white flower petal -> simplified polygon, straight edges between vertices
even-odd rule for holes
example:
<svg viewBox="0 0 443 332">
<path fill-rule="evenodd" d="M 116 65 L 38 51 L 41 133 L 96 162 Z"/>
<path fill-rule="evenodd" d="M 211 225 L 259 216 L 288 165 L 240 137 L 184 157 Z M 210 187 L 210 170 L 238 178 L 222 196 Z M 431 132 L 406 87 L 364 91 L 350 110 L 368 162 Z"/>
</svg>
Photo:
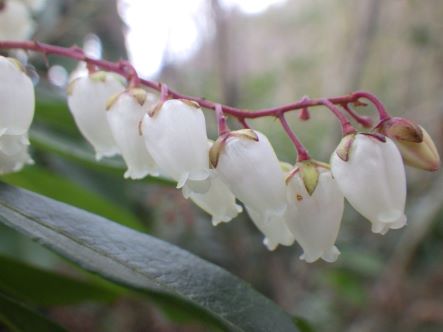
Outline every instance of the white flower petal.
<svg viewBox="0 0 443 332">
<path fill-rule="evenodd" d="M 124 92 L 119 95 L 106 113 L 108 122 L 114 138 L 118 146 L 124 160 L 128 168 L 124 175 L 125 178 L 139 179 L 144 177 L 149 174 L 156 176 L 159 174 L 157 165 L 147 150 L 145 146 L 143 138 L 139 132 L 139 124 L 145 113 L 151 110 L 156 101 L 153 95 L 147 93 L 147 98 L 144 104 L 140 105 L 135 98 L 129 92 Z"/>
<path fill-rule="evenodd" d="M 292 245 L 294 241 L 294 237 L 288 228 L 285 221 L 285 215 L 284 211 L 279 215 L 270 212 L 265 210 L 260 212 L 255 210 L 252 208 L 245 205 L 247 211 L 252 220 L 256 226 L 265 236 L 265 237 L 263 242 L 270 251 L 275 250 L 279 244 L 283 245 L 288 246 Z"/>
<path fill-rule="evenodd" d="M 199 108 L 193 107 L 182 101 L 173 99 L 164 102 L 160 110 L 153 115 L 146 114 L 143 119 L 143 133 L 146 147 L 164 174 L 178 181 L 177 188 L 181 188 L 187 185 L 189 190 L 201 193 L 209 189 L 209 151 L 205 120 L 202 110 Z M 207 183 L 199 184 L 200 181 Z"/>
<path fill-rule="evenodd" d="M 28 130 L 31 124 L 33 118 L 35 105 L 34 88 L 31 79 L 22 71 L 17 63 L 10 59 L 0 56 L 0 103 L 1 107 L 0 118 L 0 134 L 17 135 L 25 134 Z"/>
<path fill-rule="evenodd" d="M 221 179 L 230 189 L 237 198 L 250 208 L 261 214 L 266 214 L 280 216 L 283 214 L 286 208 L 286 193 L 283 173 L 280 167 L 279 162 L 271 145 L 267 138 L 262 134 L 257 131 L 258 141 L 242 137 L 234 136 L 230 136 L 225 143 L 219 157 L 217 167 L 217 171 Z"/>
<path fill-rule="evenodd" d="M 189 196 L 194 203 L 206 212 L 212 216 L 212 224 L 215 226 L 222 222 L 228 222 L 237 216 L 242 211 L 242 207 L 236 203 L 235 197 L 225 184 L 216 176 L 210 178 L 210 187 L 207 192 L 201 194 L 193 192 L 190 192 Z"/>
<path fill-rule="evenodd" d="M 68 103 L 70 110 L 79 129 L 82 134 L 95 149 L 97 161 L 104 157 L 109 157 L 117 154 L 119 150 L 113 136 L 107 120 L 106 111 L 106 103 L 109 98 L 123 91 L 124 87 L 121 79 L 110 73 L 100 72 L 90 75 L 81 77 L 77 79 L 70 84 L 68 99 Z"/>
<path fill-rule="evenodd" d="M 28 152 L 29 142 L 27 138 L 27 134 L 22 135 L 4 135 L 0 137 L 0 174 L 6 174 L 19 171 L 27 164 L 33 164 L 33 161 Z"/>
<path fill-rule="evenodd" d="M 400 153 L 392 140 L 386 137 L 386 142 L 382 142 L 375 138 L 367 135 L 358 134 L 352 144 L 348 161 L 344 161 L 334 152 L 331 158 L 331 170 L 341 190 L 346 198 L 355 209 L 372 223 L 372 232 L 384 234 L 390 228 L 401 228 L 406 222 L 404 211 L 406 196 L 406 186 L 405 173 Z"/>
<path fill-rule="evenodd" d="M 302 179 L 298 173 L 291 177 L 288 183 L 287 188 L 288 207 L 286 218 L 287 225 L 297 241 L 303 249 L 304 253 L 300 258 L 308 262 L 313 262 L 320 258 L 326 261 L 331 262 L 337 259 L 339 252 L 335 245 L 339 230 L 343 213 L 344 205 L 344 198 L 336 182 L 329 171 L 320 170 L 320 173 L 317 186 L 311 196 L 308 193 Z"/>
</svg>

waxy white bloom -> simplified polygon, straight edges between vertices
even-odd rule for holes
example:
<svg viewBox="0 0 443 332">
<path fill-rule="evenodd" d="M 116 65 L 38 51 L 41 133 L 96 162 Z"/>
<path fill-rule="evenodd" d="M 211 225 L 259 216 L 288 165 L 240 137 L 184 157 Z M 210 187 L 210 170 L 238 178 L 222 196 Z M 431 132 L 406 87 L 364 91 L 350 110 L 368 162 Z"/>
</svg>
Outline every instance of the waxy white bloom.
<svg viewBox="0 0 443 332">
<path fill-rule="evenodd" d="M 266 237 L 265 243 L 272 250 L 279 244 L 290 245 L 294 241 L 284 222 L 284 216 L 286 209 L 286 191 L 283 173 L 276 155 L 267 137 L 258 132 L 247 129 L 229 133 L 227 137 L 222 137 L 216 142 L 211 150 L 211 162 L 216 169 L 220 177 L 238 199 L 244 203 L 253 221 Z"/>
<path fill-rule="evenodd" d="M 177 188 L 182 188 L 186 186 L 188 191 L 199 193 L 204 193 L 208 191 L 210 184 L 209 157 L 208 155 L 209 151 L 205 120 L 203 113 L 199 106 L 191 102 L 176 99 L 172 99 L 158 105 L 151 113 L 143 115 L 142 130 L 146 147 L 160 168 L 161 172 L 177 181 Z"/>
<path fill-rule="evenodd" d="M 210 180 L 210 189 L 205 193 L 199 193 L 189 192 L 190 199 L 199 207 L 212 216 L 212 224 L 215 226 L 222 222 L 229 222 L 239 214 L 243 210 L 241 206 L 236 203 L 236 199 L 232 192 L 229 189 L 217 175 L 213 175 Z M 187 196 L 184 190 L 183 195 Z"/>
<path fill-rule="evenodd" d="M 263 243 L 268 249 L 272 251 L 276 249 L 279 244 L 287 246 L 291 246 L 294 242 L 295 238 L 289 229 L 286 223 L 286 217 L 285 213 L 282 215 L 270 215 L 265 211 L 258 211 L 251 208 L 245 205 L 247 211 L 251 219 L 257 227 L 265 236 Z"/>
<path fill-rule="evenodd" d="M 288 207 L 286 217 L 287 225 L 304 252 L 299 258 L 309 263 L 313 262 L 320 258 L 328 262 L 334 262 L 340 253 L 335 244 L 338 235 L 344 208 L 344 198 L 339 188 L 330 171 L 322 167 L 317 167 L 318 171 L 318 181 L 314 190 L 311 196 L 308 192 L 302 177 L 300 169 L 289 177 L 287 181 L 287 191 Z"/>
<path fill-rule="evenodd" d="M 347 150 L 347 155 L 341 151 L 342 143 L 332 155 L 331 160 L 331 171 L 345 197 L 355 209 L 372 223 L 372 232 L 384 234 L 390 229 L 402 228 L 406 223 L 406 217 L 404 213 L 406 190 L 405 171 L 400 153 L 392 140 L 386 137 L 384 142 L 370 135 L 356 134 L 354 141 L 352 136 L 345 137 L 342 142 L 346 142 Z"/>
<path fill-rule="evenodd" d="M 18 61 L 13 59 L 2 57 L 0 56 L 0 118 L 0 136 L 5 135 L 21 135 L 27 132 L 33 119 L 35 103 L 34 88 L 31 79 L 25 73 Z"/>
<path fill-rule="evenodd" d="M 0 137 L 0 174 L 5 174 L 18 171 L 22 169 L 26 164 L 33 164 L 32 158 L 30 156 L 28 152 L 29 141 L 26 133 L 21 135 L 4 135 Z"/>
<path fill-rule="evenodd" d="M 34 31 L 34 23 L 32 19 L 30 11 L 26 4 L 22 1 L 16 0 L 5 0 L 2 5 L 0 3 L 0 40 L 22 40 L 29 39 Z"/>
<path fill-rule="evenodd" d="M 125 178 L 138 179 L 142 178 L 149 174 L 156 176 L 159 174 L 157 165 L 147 150 L 139 130 L 139 124 L 144 114 L 152 109 L 156 102 L 155 96 L 141 89 L 131 89 L 119 94 L 111 99 L 108 104 L 108 109 L 106 113 L 109 125 L 114 138 L 119 148 L 121 154 L 128 168 L 124 175 Z"/>
<path fill-rule="evenodd" d="M 117 154 L 119 150 L 113 136 L 107 120 L 106 109 L 106 103 L 111 97 L 124 90 L 123 78 L 110 73 L 101 72 L 97 72 L 92 74 L 78 78 L 71 82 L 68 88 L 68 103 L 70 110 L 79 129 L 83 135 L 94 148 L 96 153 L 96 159 L 99 160 L 103 157 L 109 157 Z"/>
</svg>

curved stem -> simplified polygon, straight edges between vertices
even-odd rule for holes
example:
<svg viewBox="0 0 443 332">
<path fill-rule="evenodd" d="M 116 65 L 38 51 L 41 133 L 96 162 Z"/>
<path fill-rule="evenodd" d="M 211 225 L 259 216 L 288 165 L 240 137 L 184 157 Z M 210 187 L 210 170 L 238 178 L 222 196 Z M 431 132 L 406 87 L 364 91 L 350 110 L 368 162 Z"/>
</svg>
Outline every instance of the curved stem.
<svg viewBox="0 0 443 332">
<path fill-rule="evenodd" d="M 339 121 L 341 125 L 342 131 L 343 136 L 356 132 L 356 130 L 351 124 L 349 121 L 337 107 L 330 100 L 326 99 L 321 99 L 321 103 L 325 106 L 336 116 Z"/>
<path fill-rule="evenodd" d="M 366 116 L 362 116 L 358 114 L 352 109 L 350 108 L 348 104 L 343 104 L 345 105 L 341 105 L 346 112 L 357 122 L 361 125 L 366 128 L 371 128 L 373 124 L 371 118 Z"/>
<path fill-rule="evenodd" d="M 278 118 L 280 121 L 285 131 L 292 142 L 297 152 L 297 161 L 300 162 L 305 160 L 309 160 L 310 158 L 309 154 L 307 150 L 290 127 L 283 113 L 279 113 L 281 114 L 278 114 Z"/>
<path fill-rule="evenodd" d="M 68 48 L 46 44 L 34 41 L 0 41 L 0 49 L 20 49 L 38 52 L 45 56 L 50 55 L 55 55 L 73 59 L 79 61 L 83 61 L 100 69 L 117 73 L 125 77 L 129 80 L 134 79 L 127 66 L 122 66 L 121 62 L 114 63 L 109 61 L 92 58 L 84 54 L 83 50 L 78 47 L 72 47 Z M 299 101 L 281 106 L 253 111 L 236 108 L 226 105 L 222 105 L 224 114 L 228 114 L 240 120 L 251 119 L 269 116 L 276 116 L 290 111 L 317 106 L 324 105 L 324 99 L 311 99 L 303 96 Z M 340 105 L 358 102 L 359 98 L 365 98 L 371 101 L 377 109 L 380 115 L 380 119 L 390 118 L 382 104 L 375 96 L 368 92 L 359 91 L 352 94 L 326 99 L 332 104 Z M 214 110 L 217 103 L 199 97 L 187 96 L 178 92 L 168 89 L 168 96 L 171 98 L 186 99 L 197 102 L 201 107 Z M 139 83 L 147 87 L 160 92 L 162 87 L 161 83 L 145 79 L 139 79 Z"/>
<path fill-rule="evenodd" d="M 243 127 L 243 128 L 248 129 L 250 129 L 250 127 L 245 118 L 237 118 L 240 123 Z"/>
<path fill-rule="evenodd" d="M 382 121 L 391 118 L 391 117 L 380 100 L 374 95 L 372 93 L 363 91 L 357 91 L 352 94 L 352 96 L 356 97 L 358 101 L 358 99 L 363 98 L 369 100 L 374 106 L 379 114 L 379 118 L 381 122 Z"/>
</svg>

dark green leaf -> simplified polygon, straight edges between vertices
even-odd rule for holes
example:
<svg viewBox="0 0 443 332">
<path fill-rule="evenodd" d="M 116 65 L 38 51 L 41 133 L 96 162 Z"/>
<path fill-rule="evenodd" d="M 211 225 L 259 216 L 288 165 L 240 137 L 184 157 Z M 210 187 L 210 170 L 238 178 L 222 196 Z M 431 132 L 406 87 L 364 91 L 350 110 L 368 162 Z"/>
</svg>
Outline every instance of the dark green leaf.
<svg viewBox="0 0 443 332">
<path fill-rule="evenodd" d="M 308 321 L 303 318 L 299 317 L 294 317 L 293 320 L 296 326 L 299 328 L 300 332 L 315 332 L 314 328 L 312 326 Z"/>
<path fill-rule="evenodd" d="M 65 329 L 50 321 L 41 315 L 29 308 L 5 295 L 0 292 L 0 321 L 13 331 L 20 332 L 54 332 L 65 331 Z"/>
<path fill-rule="evenodd" d="M 87 281 L 83 281 L 57 274 L 53 272 L 40 269 L 4 256 L 0 256 L 0 291 L 14 296 L 22 301 L 32 303 L 38 305 L 59 305 L 74 304 L 89 301 L 96 301 L 105 302 L 113 300 L 118 295 L 114 289 L 110 289 L 97 285 Z"/>
<path fill-rule="evenodd" d="M 49 172 L 35 165 L 24 168 L 21 172 L 13 173 L 3 176 L 3 180 L 8 183 L 25 188 L 44 195 L 106 217 L 117 221 L 122 224 L 138 230 L 146 230 L 146 228 L 136 217 L 126 210 L 100 196 L 73 182 L 56 174 Z"/>
<path fill-rule="evenodd" d="M 35 148 L 50 152 L 76 162 L 93 169 L 97 169 L 103 171 L 123 177 L 123 174 L 126 167 L 123 161 L 119 158 L 105 158 L 100 161 L 96 160 L 92 149 L 84 143 L 82 144 L 60 134 L 39 128 L 33 127 L 30 133 L 30 137 L 32 145 Z M 144 181 L 164 184 L 169 185 L 173 184 L 173 181 L 160 177 L 147 177 Z"/>
<path fill-rule="evenodd" d="M 86 269 L 100 274 L 112 280 L 138 289 L 170 295 L 182 300 L 204 311 L 224 325 L 227 329 L 235 331 L 298 331 L 288 315 L 268 299 L 237 278 L 222 269 L 168 243 L 117 224 L 98 216 L 36 194 L 2 184 L 0 188 L 0 221 L 58 252 L 69 259 L 76 262 Z"/>
</svg>

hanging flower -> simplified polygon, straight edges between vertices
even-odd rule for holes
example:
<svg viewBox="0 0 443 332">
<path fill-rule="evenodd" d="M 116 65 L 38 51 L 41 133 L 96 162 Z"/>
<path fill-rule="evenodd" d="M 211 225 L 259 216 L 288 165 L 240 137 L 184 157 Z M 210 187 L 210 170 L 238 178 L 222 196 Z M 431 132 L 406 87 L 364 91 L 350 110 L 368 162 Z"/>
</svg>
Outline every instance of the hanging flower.
<svg viewBox="0 0 443 332">
<path fill-rule="evenodd" d="M 221 179 L 239 200 L 244 203 L 251 218 L 259 229 L 266 235 L 266 244 L 272 251 L 279 244 L 290 245 L 294 241 L 283 220 L 286 208 L 286 194 L 283 174 L 279 162 L 271 145 L 266 136 L 256 131 L 246 129 L 228 133 L 225 137 L 220 137 L 211 149 L 210 155 L 212 164 L 216 169 Z"/>
<path fill-rule="evenodd" d="M 288 227 L 285 220 L 286 216 L 285 214 L 281 215 L 270 214 L 262 210 L 258 211 L 245 205 L 248 214 L 256 226 L 265 236 L 263 240 L 263 244 L 271 251 L 275 250 L 279 244 L 287 246 L 291 246 L 294 242 L 295 239 Z"/>
<path fill-rule="evenodd" d="M 236 204 L 236 198 L 229 189 L 218 176 L 216 170 L 212 170 L 210 177 L 210 185 L 209 190 L 205 193 L 197 193 L 190 190 L 186 185 L 183 189 L 183 194 L 185 198 L 189 198 L 198 206 L 203 210 L 212 216 L 212 224 L 215 226 L 222 222 L 228 222 L 230 221 L 243 211 L 243 209 L 240 205 Z M 211 140 L 208 141 L 208 147 L 211 148 L 214 142 Z"/>
<path fill-rule="evenodd" d="M 29 141 L 26 133 L 21 135 L 2 135 L 0 138 L 0 173 L 1 175 L 19 171 L 27 164 L 33 164 L 33 161 L 28 152 Z"/>
<path fill-rule="evenodd" d="M 331 158 L 331 171 L 345 197 L 355 209 L 372 223 L 372 232 L 384 234 L 390 229 L 402 228 L 406 223 L 406 217 L 404 211 L 406 196 L 406 188 L 405 173 L 400 153 L 390 138 L 370 134 L 359 134 L 345 136 Z"/>
<path fill-rule="evenodd" d="M 0 135 L 23 135 L 28 131 L 33 118 L 35 105 L 34 88 L 31 79 L 25 73 L 21 65 L 17 60 L 0 56 L 0 103 L 1 107 L 0 118 Z"/>
<path fill-rule="evenodd" d="M 13 0 L 5 0 L 0 3 L 0 40 L 22 40 L 29 39 L 34 31 L 34 23 L 32 19 L 31 14 L 26 4 L 21 1 Z"/>
<path fill-rule="evenodd" d="M 138 179 L 142 178 L 149 174 L 155 176 L 159 175 L 157 165 L 149 153 L 146 149 L 143 139 L 139 131 L 139 124 L 144 114 L 152 109 L 156 102 L 156 98 L 142 89 L 130 89 L 111 98 L 108 102 L 106 115 L 109 126 L 113 135 L 114 139 L 127 166 L 127 170 L 124 174 L 124 178 Z"/>
<path fill-rule="evenodd" d="M 124 91 L 123 78 L 114 74 L 103 72 L 97 72 L 92 74 L 78 78 L 72 81 L 68 87 L 68 103 L 70 110 L 79 129 L 83 135 L 94 148 L 96 153 L 96 159 L 99 160 L 103 157 L 109 157 L 117 154 L 119 150 L 113 136 L 107 120 L 106 111 L 106 102 L 113 96 Z"/>
<path fill-rule="evenodd" d="M 210 189 L 205 193 L 199 194 L 201 193 L 189 192 L 188 194 L 191 200 L 199 207 L 212 216 L 212 224 L 215 226 L 222 222 L 229 222 L 239 214 L 243 210 L 241 206 L 236 203 L 236 198 L 229 189 L 217 175 L 213 175 L 210 180 Z M 185 197 L 188 195 L 184 193 Z"/>
<path fill-rule="evenodd" d="M 209 150 L 206 129 L 205 119 L 202 111 L 198 105 L 190 101 L 172 99 L 161 103 L 149 113 L 144 115 L 141 126 L 146 146 L 146 147 L 164 174 L 174 179 L 177 183 L 177 188 L 182 188 L 186 186 L 186 190 L 197 193 L 204 193 L 209 190 L 210 182 L 209 160 L 208 153 Z"/>
<path fill-rule="evenodd" d="M 297 164 L 295 168 L 289 175 L 287 179 L 287 191 L 288 207 L 286 215 L 286 221 L 289 229 L 292 233 L 304 252 L 299 258 L 309 263 L 313 262 L 320 258 L 328 262 L 334 262 L 340 253 L 335 244 L 341 223 L 344 206 L 344 197 L 326 165 L 317 163 L 312 161 L 305 161 Z"/>
</svg>

